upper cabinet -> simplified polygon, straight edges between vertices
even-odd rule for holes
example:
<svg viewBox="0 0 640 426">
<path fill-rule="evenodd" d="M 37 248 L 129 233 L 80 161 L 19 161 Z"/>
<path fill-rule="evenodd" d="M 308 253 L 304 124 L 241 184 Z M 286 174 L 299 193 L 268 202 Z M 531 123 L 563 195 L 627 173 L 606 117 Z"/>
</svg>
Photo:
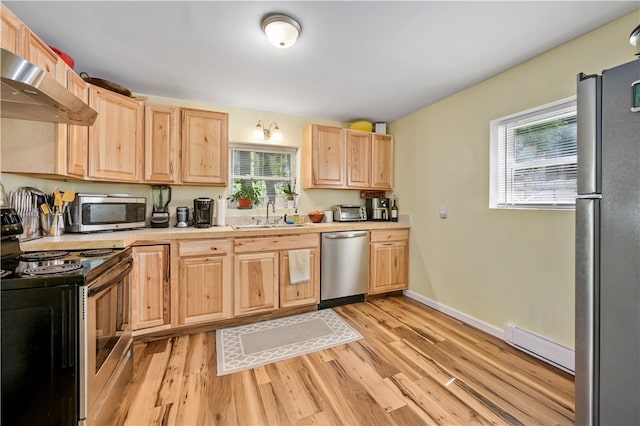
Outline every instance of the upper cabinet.
<svg viewBox="0 0 640 426">
<path fill-rule="evenodd" d="M 311 125 L 305 129 L 304 135 L 303 158 L 304 169 L 303 184 L 305 188 L 366 189 L 389 190 L 393 188 L 393 137 L 389 135 L 317 125 Z"/>
<path fill-rule="evenodd" d="M 20 43 L 20 32 L 23 25 L 21 21 L 6 7 L 4 3 L 0 3 L 0 8 L 1 41 L 1 47 L 14 53 L 21 54 L 22 50 Z"/>
<path fill-rule="evenodd" d="M 304 134 L 303 159 L 303 186 L 306 188 L 340 188 L 345 186 L 345 150 L 344 129 L 318 125 L 311 125 L 305 129 Z"/>
<path fill-rule="evenodd" d="M 351 130 L 345 130 L 347 153 L 346 169 L 347 179 L 347 186 L 357 188 L 369 188 L 371 181 L 371 134 L 366 132 Z"/>
<path fill-rule="evenodd" d="M 182 183 L 189 184 L 202 184 L 218 186 L 226 186 L 228 171 L 228 113 L 188 109 L 182 109 L 181 135 L 182 141 Z"/>
<path fill-rule="evenodd" d="M 98 117 L 93 126 L 89 127 L 89 177 L 93 179 L 122 182 L 139 182 L 142 176 L 143 124 L 143 108 L 139 101 L 93 85 L 89 85 L 89 105 L 98 112 Z"/>
<path fill-rule="evenodd" d="M 144 127 L 144 181 L 151 183 L 178 183 L 179 173 L 178 167 L 179 163 L 180 121 L 180 108 L 171 106 L 146 104 L 144 108 L 145 114 Z"/>
<path fill-rule="evenodd" d="M 384 134 L 372 133 L 371 136 L 371 177 L 370 188 L 375 189 L 388 190 L 393 188 L 394 168 L 394 141 L 393 136 Z"/>
<path fill-rule="evenodd" d="M 87 126 L 67 125 L 67 145 L 66 149 L 67 157 L 67 163 L 66 174 L 78 178 L 85 178 L 88 174 L 88 139 L 89 135 Z M 67 88 L 79 98 L 88 103 L 89 101 L 89 93 L 88 84 L 77 74 L 72 69 L 66 66 Z"/>
</svg>

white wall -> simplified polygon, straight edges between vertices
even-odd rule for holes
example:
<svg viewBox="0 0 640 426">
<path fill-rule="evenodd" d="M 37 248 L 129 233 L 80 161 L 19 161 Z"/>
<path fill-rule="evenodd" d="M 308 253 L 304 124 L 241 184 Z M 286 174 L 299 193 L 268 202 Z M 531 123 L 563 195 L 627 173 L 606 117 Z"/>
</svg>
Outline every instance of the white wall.
<svg viewBox="0 0 640 426">
<path fill-rule="evenodd" d="M 628 44 L 629 33 L 640 23 L 640 13 L 636 12 L 620 19 L 391 124 L 390 129 L 396 140 L 396 190 L 401 213 L 411 213 L 413 220 L 410 245 L 410 290 L 446 306 L 501 329 L 508 322 L 531 331 L 570 348 L 574 346 L 574 211 L 502 210 L 489 209 L 489 124 L 490 120 L 574 95 L 578 72 L 594 73 L 633 59 L 634 48 Z M 440 205 L 448 205 L 449 219 L 439 219 L 438 212 Z"/>
</svg>

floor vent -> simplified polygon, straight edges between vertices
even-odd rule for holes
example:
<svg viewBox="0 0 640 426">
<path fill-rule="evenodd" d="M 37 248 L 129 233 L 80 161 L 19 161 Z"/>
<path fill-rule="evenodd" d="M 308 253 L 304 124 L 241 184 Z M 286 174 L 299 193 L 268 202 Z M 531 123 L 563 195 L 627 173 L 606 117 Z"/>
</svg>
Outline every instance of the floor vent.
<svg viewBox="0 0 640 426">
<path fill-rule="evenodd" d="M 519 349 L 556 366 L 568 372 L 573 374 L 575 370 L 575 358 L 574 351 L 568 348 L 510 324 L 505 324 L 504 329 L 504 339 L 513 346 Z"/>
</svg>

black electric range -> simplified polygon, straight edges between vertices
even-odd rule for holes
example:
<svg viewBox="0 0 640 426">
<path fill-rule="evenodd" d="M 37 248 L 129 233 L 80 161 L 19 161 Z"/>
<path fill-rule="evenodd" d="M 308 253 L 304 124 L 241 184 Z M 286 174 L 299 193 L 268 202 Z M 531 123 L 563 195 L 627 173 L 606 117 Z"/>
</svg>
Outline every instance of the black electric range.
<svg viewBox="0 0 640 426">
<path fill-rule="evenodd" d="M 22 252 L 17 237 L 22 231 L 20 218 L 10 209 L 2 209 L 0 278 L 1 342 L 2 424 L 79 424 L 85 417 L 80 404 L 82 394 L 79 382 L 83 380 L 80 365 L 80 320 L 85 315 L 82 292 L 103 275 L 115 269 L 131 256 L 130 249 L 111 248 L 90 250 Z"/>
</svg>

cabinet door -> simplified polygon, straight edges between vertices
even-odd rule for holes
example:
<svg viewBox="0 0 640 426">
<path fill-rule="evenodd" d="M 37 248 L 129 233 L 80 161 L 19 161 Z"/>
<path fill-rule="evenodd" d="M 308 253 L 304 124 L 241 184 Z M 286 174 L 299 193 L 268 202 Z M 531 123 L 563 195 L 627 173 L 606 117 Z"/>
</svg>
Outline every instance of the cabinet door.
<svg viewBox="0 0 640 426">
<path fill-rule="evenodd" d="M 180 122 L 179 108 L 167 106 L 146 104 L 144 108 L 145 112 L 145 130 L 144 135 L 145 171 L 144 178 L 145 182 L 166 183 L 176 183 L 178 175 L 179 130 Z"/>
<path fill-rule="evenodd" d="M 355 188 L 366 188 L 370 187 L 371 173 L 371 133 L 362 132 L 350 130 L 346 130 L 346 143 L 347 159 L 346 163 L 347 179 L 347 186 Z"/>
<path fill-rule="evenodd" d="M 20 45 L 20 30 L 23 24 L 6 6 L 4 3 L 0 3 L 0 8 L 1 42 L 0 46 L 9 51 L 19 55 L 23 55 L 22 49 Z"/>
<path fill-rule="evenodd" d="M 383 242 L 371 244 L 370 284 L 369 293 L 382 293 L 407 288 L 408 278 L 408 241 L 393 241 L 391 242 Z"/>
<path fill-rule="evenodd" d="M 57 66 L 60 59 L 44 42 L 25 26 L 24 28 L 25 48 L 25 59 L 26 59 L 42 69 L 54 78 L 64 86 L 66 86 L 66 77 L 59 73 L 63 70 Z"/>
<path fill-rule="evenodd" d="M 157 246 L 141 246 L 131 248 L 134 261 L 134 265 L 131 275 L 131 315 L 132 329 L 136 330 L 170 324 L 170 288 L 169 265 L 169 245 L 159 245 Z"/>
<path fill-rule="evenodd" d="M 89 176 L 97 179 L 127 182 L 140 182 L 142 174 L 143 120 L 143 109 L 139 102 L 134 99 L 125 97 L 105 89 L 89 85 L 90 106 L 98 112 L 98 117 L 93 126 L 89 127 Z"/>
<path fill-rule="evenodd" d="M 345 134 L 343 129 L 327 126 L 313 125 L 305 129 L 303 150 L 304 162 L 304 188 L 343 188 L 345 184 Z"/>
<path fill-rule="evenodd" d="M 210 256 L 206 257 L 193 257 L 181 258 L 179 262 L 180 275 L 179 280 L 179 316 L 178 321 L 180 325 L 224 319 L 232 317 L 231 292 L 231 271 L 228 256 Z"/>
<path fill-rule="evenodd" d="M 234 259 L 234 316 L 244 315 L 273 310 L 278 307 L 278 252 L 266 252 L 263 253 L 235 254 Z"/>
<path fill-rule="evenodd" d="M 182 183 L 209 184 L 219 186 L 227 185 L 228 165 L 228 114 L 219 112 L 183 109 L 181 126 L 182 136 Z"/>
<path fill-rule="evenodd" d="M 289 258 L 288 251 L 284 251 L 280 252 L 280 308 L 292 307 L 297 306 L 315 304 L 319 303 L 319 249 L 311 249 L 310 256 L 310 281 L 306 283 L 295 284 L 291 284 L 289 272 Z"/>
<path fill-rule="evenodd" d="M 393 189 L 394 162 L 394 149 L 393 136 L 389 135 L 373 133 L 372 136 L 371 177 L 371 189 Z"/>
<path fill-rule="evenodd" d="M 77 177 L 84 178 L 88 175 L 88 145 L 89 131 L 87 126 L 68 125 L 67 156 L 67 174 Z M 67 86 L 68 90 L 84 101 L 88 103 L 89 99 L 88 85 L 83 79 L 70 68 L 67 68 L 66 72 L 67 76 Z"/>
</svg>

